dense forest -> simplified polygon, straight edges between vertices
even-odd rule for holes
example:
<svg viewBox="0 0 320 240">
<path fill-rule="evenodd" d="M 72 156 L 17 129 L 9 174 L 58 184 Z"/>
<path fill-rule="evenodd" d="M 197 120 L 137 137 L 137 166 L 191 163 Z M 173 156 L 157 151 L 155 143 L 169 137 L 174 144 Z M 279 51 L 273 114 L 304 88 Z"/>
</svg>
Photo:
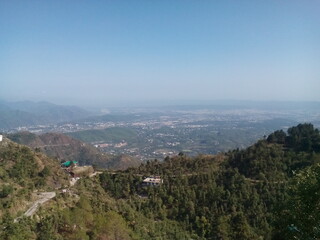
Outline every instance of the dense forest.
<svg viewBox="0 0 320 240">
<path fill-rule="evenodd" d="M 36 215 L 31 218 L 22 217 L 17 223 L 12 220 L 20 213 L 12 213 L 11 207 L 4 202 L 12 196 L 18 196 L 19 187 L 7 189 L 3 175 L 8 179 L 17 177 L 11 168 L 23 168 L 23 165 L 9 168 L 5 163 L 8 158 L 24 159 L 25 151 L 15 152 L 11 149 L 6 155 L 1 154 L 1 226 L 0 235 L 1 239 L 202 239 L 320 239 L 320 133 L 310 124 L 300 124 L 285 131 L 280 130 L 273 133 L 246 149 L 238 149 L 216 155 L 200 155 L 192 158 L 182 153 L 173 157 L 166 157 L 162 162 L 156 159 L 142 164 L 136 168 L 131 168 L 124 171 L 106 171 L 92 178 L 84 177 L 75 186 L 68 188 L 68 193 L 58 193 L 56 198 L 41 208 Z M 157 185 L 144 186 L 143 179 L 153 176 L 158 176 L 164 181 Z M 23 176 L 31 180 L 41 178 L 40 168 L 34 174 Z M 28 153 L 30 158 L 37 153 Z M 33 189 L 38 187 L 33 185 Z"/>
</svg>

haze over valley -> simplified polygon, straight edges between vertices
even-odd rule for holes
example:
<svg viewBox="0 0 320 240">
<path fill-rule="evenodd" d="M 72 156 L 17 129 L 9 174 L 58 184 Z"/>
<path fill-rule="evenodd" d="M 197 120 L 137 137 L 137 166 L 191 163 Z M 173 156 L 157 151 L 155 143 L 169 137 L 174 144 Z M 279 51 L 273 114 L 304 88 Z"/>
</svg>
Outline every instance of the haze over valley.
<svg viewBox="0 0 320 240">
<path fill-rule="evenodd" d="M 90 112 L 79 107 L 72 107 L 56 105 L 48 103 L 25 102 L 15 103 L 2 103 L 9 108 L 2 110 L 2 124 L 7 113 L 7 126 L 16 126 L 4 128 L 4 123 L 2 129 L 6 133 L 15 133 L 21 131 L 27 131 L 37 134 L 42 134 L 48 132 L 56 132 L 63 133 L 87 143 L 110 155 L 128 155 L 142 161 L 156 159 L 161 160 L 167 156 L 172 156 L 182 152 L 191 156 L 195 156 L 199 154 L 214 154 L 238 148 L 245 148 L 277 129 L 285 129 L 300 122 L 311 122 L 316 126 L 320 126 L 319 117 L 320 104 L 313 102 L 246 102 L 224 101 L 211 105 L 191 105 L 152 107 L 111 108 L 108 114 Z M 15 118 L 10 119 L 10 112 L 19 111 L 19 115 L 36 114 L 39 124 L 34 124 L 34 117 L 19 120 L 25 122 L 15 122 Z"/>
</svg>

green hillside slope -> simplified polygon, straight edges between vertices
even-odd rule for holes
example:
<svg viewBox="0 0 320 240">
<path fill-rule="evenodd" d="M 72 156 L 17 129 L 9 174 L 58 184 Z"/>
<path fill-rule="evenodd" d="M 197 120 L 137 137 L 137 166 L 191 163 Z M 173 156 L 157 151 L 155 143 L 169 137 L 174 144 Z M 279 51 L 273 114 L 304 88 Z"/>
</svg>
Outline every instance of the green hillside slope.
<svg viewBox="0 0 320 240">
<path fill-rule="evenodd" d="M 0 143 L 0 216 L 7 212 L 12 216 L 15 216 L 24 211 L 32 197 L 32 193 L 35 191 L 50 191 L 68 184 L 68 176 L 58 165 L 55 160 L 51 159 L 39 152 L 34 152 L 29 148 L 12 142 L 6 138 Z"/>
<path fill-rule="evenodd" d="M 277 131 L 247 149 L 230 151 L 216 156 L 202 155 L 192 158 L 182 154 L 171 158 L 167 157 L 163 162 L 149 161 L 136 168 L 131 168 L 124 171 L 106 171 L 97 175 L 80 179 L 74 186 L 69 188 L 67 193 L 60 193 L 50 205 L 37 213 L 37 217 L 23 219 L 17 223 L 13 223 L 5 210 L 2 218 L 0 234 L 1 239 L 180 239 L 278 239 L 319 239 L 319 175 L 320 153 L 319 148 L 320 138 L 319 131 L 310 124 L 301 124 L 288 129 L 288 133 Z M 145 185 L 144 178 L 156 176 L 161 180 L 158 185 Z M 39 176 L 31 175 L 27 167 L 22 176 L 32 183 Z M 3 188 L 2 193 L 5 198 L 11 195 L 10 189 Z M 4 170 L 12 184 L 10 170 Z M 44 187 L 49 188 L 51 181 L 46 179 Z"/>
<path fill-rule="evenodd" d="M 235 150 L 216 157 L 201 156 L 190 158 L 183 155 L 171 158 L 166 158 L 163 163 L 156 161 L 148 162 L 136 169 L 131 169 L 117 175 L 105 173 L 100 176 L 102 186 L 113 196 L 119 199 L 126 198 L 146 215 L 151 216 L 160 221 L 171 219 L 183 224 L 184 228 L 202 239 L 271 239 L 278 230 L 278 225 L 274 224 L 279 206 L 290 198 L 289 186 L 294 173 L 320 162 L 319 145 L 319 131 L 309 124 L 302 124 L 289 129 L 288 134 L 284 134 L 282 140 L 271 140 L 273 135 L 244 150 Z M 160 187 L 146 188 L 140 188 L 143 177 L 152 175 L 160 175 L 164 182 Z M 136 195 L 148 197 L 142 200 Z M 308 142 L 307 147 L 302 147 L 304 142 Z"/>
</svg>

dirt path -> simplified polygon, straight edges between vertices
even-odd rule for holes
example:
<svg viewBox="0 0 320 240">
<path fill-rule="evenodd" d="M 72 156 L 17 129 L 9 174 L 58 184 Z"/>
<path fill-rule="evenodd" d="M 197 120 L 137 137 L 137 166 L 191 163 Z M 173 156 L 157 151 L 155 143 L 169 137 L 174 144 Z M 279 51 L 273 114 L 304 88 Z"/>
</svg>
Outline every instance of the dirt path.
<svg viewBox="0 0 320 240">
<path fill-rule="evenodd" d="M 54 192 L 42 192 L 37 194 L 39 198 L 33 204 L 23 215 L 23 216 L 17 217 L 19 218 L 14 219 L 14 222 L 18 222 L 20 218 L 21 219 L 24 216 L 28 217 L 32 216 L 38 209 L 40 205 L 41 206 L 43 204 L 56 196 L 56 193 Z"/>
<path fill-rule="evenodd" d="M 270 183 L 275 184 L 279 183 L 283 183 L 286 181 L 274 181 L 260 180 L 253 179 L 249 178 L 245 178 L 245 181 L 248 181 L 252 183 Z"/>
<path fill-rule="evenodd" d="M 104 172 L 100 172 L 98 171 L 96 172 L 95 172 L 89 175 L 90 178 L 103 173 Z"/>
<path fill-rule="evenodd" d="M 51 144 L 45 145 L 37 146 L 38 148 L 53 147 L 68 146 L 71 144 L 69 143 L 65 144 Z"/>
<path fill-rule="evenodd" d="M 74 177 L 76 178 L 71 178 L 69 182 L 70 182 L 70 186 L 74 186 L 76 183 L 80 178 L 78 177 Z"/>
<path fill-rule="evenodd" d="M 39 193 L 39 196 L 40 198 L 34 202 L 32 206 L 23 214 L 28 217 L 31 216 L 37 211 L 38 207 L 42 205 L 43 204 L 56 196 L 56 193 L 54 192 L 42 192 L 44 193 Z"/>
</svg>

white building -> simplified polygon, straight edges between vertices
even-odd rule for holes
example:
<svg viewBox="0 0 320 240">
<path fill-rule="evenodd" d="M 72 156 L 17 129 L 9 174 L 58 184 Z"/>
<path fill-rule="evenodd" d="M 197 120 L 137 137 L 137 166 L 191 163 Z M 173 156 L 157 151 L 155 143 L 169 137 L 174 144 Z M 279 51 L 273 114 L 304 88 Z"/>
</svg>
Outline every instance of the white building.
<svg viewBox="0 0 320 240">
<path fill-rule="evenodd" d="M 151 186 L 155 186 L 159 185 L 163 183 L 163 180 L 159 177 L 161 176 L 156 176 L 154 177 L 148 177 L 143 180 L 143 185 Z"/>
<path fill-rule="evenodd" d="M 0 134 L 0 142 L 2 142 L 3 138 L 2 134 L 1 136 Z"/>
</svg>

